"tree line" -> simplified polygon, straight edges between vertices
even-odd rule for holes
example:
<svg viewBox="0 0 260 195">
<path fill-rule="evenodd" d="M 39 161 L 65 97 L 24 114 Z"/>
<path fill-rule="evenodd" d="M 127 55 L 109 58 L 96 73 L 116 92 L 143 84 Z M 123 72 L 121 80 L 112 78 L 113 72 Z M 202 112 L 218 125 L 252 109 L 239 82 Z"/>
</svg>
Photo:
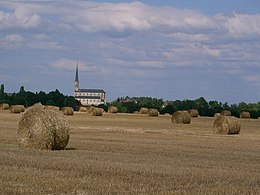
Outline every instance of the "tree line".
<svg viewBox="0 0 260 195">
<path fill-rule="evenodd" d="M 215 100 L 207 102 L 203 97 L 193 100 L 183 100 L 165 101 L 161 99 L 149 97 L 120 97 L 113 101 L 104 105 L 100 105 L 97 107 L 102 107 L 106 112 L 109 106 L 116 106 L 119 112 L 124 113 L 132 113 L 136 111 L 139 111 L 141 107 L 151 108 L 155 108 L 162 114 L 168 113 L 172 115 L 175 111 L 179 110 L 198 109 L 200 116 L 214 116 L 214 114 L 223 110 L 227 110 L 231 111 L 232 115 L 239 117 L 241 111 L 245 111 L 250 112 L 251 118 L 256 118 L 260 117 L 260 102 L 256 103 L 248 103 L 242 102 L 238 104 L 233 104 L 229 105 L 227 102 L 223 103 Z M 72 96 L 67 96 L 63 94 L 57 89 L 48 93 L 42 91 L 34 93 L 29 91 L 25 91 L 24 87 L 22 85 L 18 93 L 6 93 L 4 89 L 4 85 L 2 83 L 0 90 L 0 103 L 7 103 L 11 105 L 23 105 L 27 107 L 31 106 L 36 103 L 40 103 L 44 105 L 48 105 L 57 106 L 61 108 L 66 106 L 71 107 L 75 110 L 78 110 L 81 103 Z"/>
<path fill-rule="evenodd" d="M 113 105 L 118 107 L 119 112 L 123 112 L 130 113 L 140 110 L 141 107 L 151 108 L 155 108 L 162 114 L 168 113 L 172 114 L 176 111 L 181 110 L 198 109 L 200 116 L 214 116 L 215 113 L 219 113 L 223 110 L 230 110 L 233 116 L 239 117 L 241 111 L 245 111 L 250 112 L 251 118 L 256 118 L 260 117 L 260 102 L 256 103 L 248 103 L 242 102 L 238 104 L 233 104 L 229 105 L 227 102 L 223 103 L 215 100 L 206 102 L 205 98 L 201 97 L 197 99 L 193 100 L 183 100 L 165 101 L 162 99 L 153 98 L 149 97 L 130 97 L 121 97 L 114 101 L 109 104 Z"/>
<path fill-rule="evenodd" d="M 72 107 L 75 111 L 80 104 L 80 102 L 76 100 L 73 96 L 67 96 L 63 94 L 57 89 L 48 93 L 46 93 L 42 91 L 34 93 L 29 91 L 25 91 L 24 87 L 22 85 L 18 93 L 6 93 L 4 87 L 2 83 L 0 90 L 0 103 L 7 103 L 10 105 L 24 105 L 25 107 L 29 107 L 35 104 L 36 103 L 40 103 L 44 105 L 49 105 L 61 107 L 66 107 L 64 106 Z"/>
</svg>

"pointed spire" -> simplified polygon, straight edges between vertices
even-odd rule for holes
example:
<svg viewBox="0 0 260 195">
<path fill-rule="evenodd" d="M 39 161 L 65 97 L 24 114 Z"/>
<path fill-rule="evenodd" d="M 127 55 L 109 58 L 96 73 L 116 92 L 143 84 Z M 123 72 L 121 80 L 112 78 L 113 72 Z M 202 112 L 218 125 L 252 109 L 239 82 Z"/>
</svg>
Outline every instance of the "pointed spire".
<svg viewBox="0 0 260 195">
<path fill-rule="evenodd" d="M 75 82 L 79 82 L 78 73 L 78 59 L 77 62 L 76 73 L 75 78 Z"/>
<path fill-rule="evenodd" d="M 78 59 L 77 62 L 76 72 L 74 86 L 74 91 L 79 91 L 79 83 L 78 70 Z"/>
</svg>

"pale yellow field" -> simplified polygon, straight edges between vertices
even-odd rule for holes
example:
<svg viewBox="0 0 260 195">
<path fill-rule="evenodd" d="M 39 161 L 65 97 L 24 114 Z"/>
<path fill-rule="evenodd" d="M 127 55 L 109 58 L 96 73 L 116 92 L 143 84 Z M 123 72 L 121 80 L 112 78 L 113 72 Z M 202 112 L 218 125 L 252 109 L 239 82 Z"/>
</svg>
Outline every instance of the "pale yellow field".
<svg viewBox="0 0 260 195">
<path fill-rule="evenodd" d="M 151 117 L 129 114 L 105 114 L 101 117 L 90 116 L 84 113 L 77 113 L 73 116 L 68 118 L 71 128 L 71 137 L 66 151 L 42 151 L 17 148 L 16 135 L 20 114 L 12 114 L 7 111 L 0 111 L 0 194 L 7 194 L 260 194 L 260 120 L 246 119 L 241 120 L 242 126 L 240 135 L 226 136 L 216 135 L 212 133 L 213 118 L 200 117 L 192 120 L 191 125 L 180 125 L 172 124 L 169 116 Z"/>
</svg>

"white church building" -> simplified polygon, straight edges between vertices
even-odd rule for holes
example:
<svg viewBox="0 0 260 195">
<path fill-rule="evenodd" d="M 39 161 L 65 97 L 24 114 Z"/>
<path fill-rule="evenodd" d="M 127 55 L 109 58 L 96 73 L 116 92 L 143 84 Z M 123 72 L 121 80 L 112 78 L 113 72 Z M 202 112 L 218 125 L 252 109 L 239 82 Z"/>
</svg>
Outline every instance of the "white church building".
<svg viewBox="0 0 260 195">
<path fill-rule="evenodd" d="M 83 106 L 91 105 L 95 105 L 96 106 L 102 104 L 106 104 L 106 92 L 102 89 L 80 89 L 79 86 L 78 66 L 77 64 L 76 71 L 74 86 L 74 97 L 79 101 L 80 101 Z"/>
</svg>

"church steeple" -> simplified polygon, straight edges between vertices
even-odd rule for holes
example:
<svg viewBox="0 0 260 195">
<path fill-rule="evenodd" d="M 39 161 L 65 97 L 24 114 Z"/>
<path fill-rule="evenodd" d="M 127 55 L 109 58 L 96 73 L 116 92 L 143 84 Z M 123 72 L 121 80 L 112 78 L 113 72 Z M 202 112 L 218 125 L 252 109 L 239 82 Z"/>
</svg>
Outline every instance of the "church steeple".
<svg viewBox="0 0 260 195">
<path fill-rule="evenodd" d="M 77 61 L 76 72 L 74 85 L 74 89 L 75 91 L 79 91 L 79 83 L 78 70 L 78 59 Z"/>
</svg>

